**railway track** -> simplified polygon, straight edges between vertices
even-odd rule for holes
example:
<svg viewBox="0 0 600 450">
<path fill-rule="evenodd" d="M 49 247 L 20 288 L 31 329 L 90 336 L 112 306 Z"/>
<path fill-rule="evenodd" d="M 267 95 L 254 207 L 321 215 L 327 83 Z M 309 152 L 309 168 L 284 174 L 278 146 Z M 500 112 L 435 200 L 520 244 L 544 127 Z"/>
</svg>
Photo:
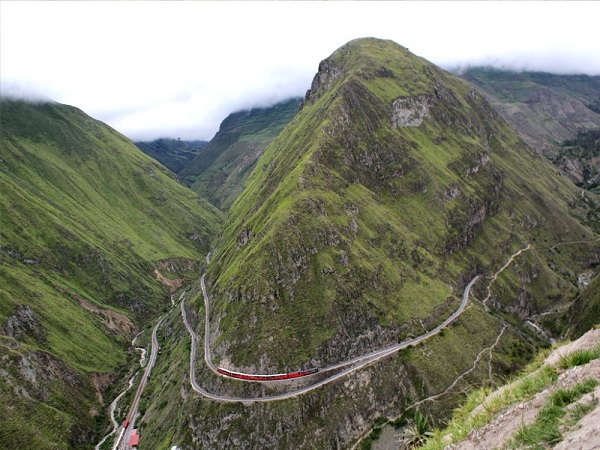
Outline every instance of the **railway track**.
<svg viewBox="0 0 600 450">
<path fill-rule="evenodd" d="M 465 288 L 459 308 L 441 324 L 423 335 L 402 342 L 397 344 L 326 367 L 320 368 L 318 373 L 337 372 L 331 376 L 307 386 L 286 393 L 261 397 L 239 397 L 222 395 L 211 393 L 199 386 L 195 377 L 195 366 L 197 347 L 197 337 L 187 318 L 184 300 L 180 304 L 183 321 L 191 339 L 190 364 L 190 384 L 196 392 L 209 399 L 224 402 L 240 402 L 248 404 L 256 402 L 267 402 L 292 398 L 302 395 L 346 376 L 358 370 L 411 346 L 416 345 L 438 334 L 458 317 L 467 307 L 470 291 L 475 282 L 479 279 L 479 275 L 471 280 Z M 212 362 L 210 351 L 209 326 L 209 304 L 203 275 L 201 279 L 201 284 L 205 305 L 205 324 L 204 355 L 205 363 L 216 375 L 223 376 Z M 305 379 L 315 376 L 311 374 L 301 378 Z M 266 383 L 271 381 L 260 381 L 254 380 L 255 382 Z"/>
</svg>

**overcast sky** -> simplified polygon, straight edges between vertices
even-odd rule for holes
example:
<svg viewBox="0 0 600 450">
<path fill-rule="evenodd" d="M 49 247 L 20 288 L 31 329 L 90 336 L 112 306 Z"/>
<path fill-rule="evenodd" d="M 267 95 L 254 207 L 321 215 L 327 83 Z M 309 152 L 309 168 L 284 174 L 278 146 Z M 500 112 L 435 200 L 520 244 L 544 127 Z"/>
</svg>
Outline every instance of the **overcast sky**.
<svg viewBox="0 0 600 450">
<path fill-rule="evenodd" d="M 600 76 L 600 39 L 598 35 L 599 2 L 192 2 L 14 2 L 0 1 L 0 87 L 3 95 L 40 96 L 79 107 L 92 116 L 107 123 L 133 140 L 148 140 L 160 137 L 179 137 L 183 139 L 210 139 L 218 129 L 219 124 L 230 112 L 255 106 L 267 106 L 285 98 L 304 95 L 320 62 L 349 40 L 369 36 L 393 40 L 419 55 L 445 68 L 481 64 L 563 73 L 583 73 Z"/>
</svg>

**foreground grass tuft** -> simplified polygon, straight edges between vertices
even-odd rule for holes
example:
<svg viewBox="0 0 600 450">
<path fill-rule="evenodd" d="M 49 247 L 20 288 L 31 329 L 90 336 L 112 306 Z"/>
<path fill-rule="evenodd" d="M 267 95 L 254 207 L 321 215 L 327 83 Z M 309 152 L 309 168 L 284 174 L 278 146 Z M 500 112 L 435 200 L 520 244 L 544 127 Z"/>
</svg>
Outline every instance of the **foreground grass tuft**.
<svg viewBox="0 0 600 450">
<path fill-rule="evenodd" d="M 567 413 L 567 406 L 577 401 L 585 394 L 592 391 L 599 383 L 597 379 L 593 378 L 588 378 L 569 389 L 560 389 L 552 394 L 546 404 L 539 413 L 534 423 L 529 425 L 522 425 L 519 430 L 515 435 L 511 444 L 511 448 L 519 448 L 524 445 L 530 448 L 545 448 L 546 445 L 552 445 L 561 441 L 562 437 L 559 427 L 561 420 Z"/>
<path fill-rule="evenodd" d="M 497 413 L 511 404 L 528 400 L 557 380 L 557 373 L 555 369 L 548 366 L 544 366 L 534 373 L 523 376 L 512 384 L 513 386 L 493 396 L 488 397 L 490 391 L 485 388 L 479 389 L 470 394 L 466 401 L 465 406 L 457 409 L 453 417 L 445 430 L 436 430 L 428 441 L 420 448 L 428 450 L 443 450 L 451 442 L 456 442 L 464 439 L 472 429 L 478 429 L 490 422 Z M 475 408 L 481 404 L 479 411 L 475 412 Z"/>
<path fill-rule="evenodd" d="M 595 348 L 589 349 L 583 349 L 574 351 L 561 356 L 558 365 L 559 368 L 566 370 L 566 369 L 586 364 L 595 359 L 600 358 L 600 346 L 596 346 Z"/>
</svg>

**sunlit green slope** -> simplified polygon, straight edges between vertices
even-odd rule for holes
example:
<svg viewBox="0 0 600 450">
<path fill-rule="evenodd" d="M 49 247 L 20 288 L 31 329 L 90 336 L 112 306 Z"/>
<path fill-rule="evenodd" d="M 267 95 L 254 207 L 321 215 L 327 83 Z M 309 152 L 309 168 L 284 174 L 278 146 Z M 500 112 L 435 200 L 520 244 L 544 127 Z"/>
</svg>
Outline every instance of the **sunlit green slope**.
<svg viewBox="0 0 600 450">
<path fill-rule="evenodd" d="M 564 248 L 561 254 L 548 252 L 552 242 L 593 239 L 596 235 L 579 223 L 586 207 L 577 190 L 544 159 L 529 148 L 473 87 L 389 41 L 363 39 L 350 42 L 321 63 L 301 111 L 263 153 L 245 188 L 232 207 L 207 276 L 213 306 L 211 322 L 216 332 L 215 359 L 234 367 L 260 371 L 289 369 L 331 363 L 418 334 L 455 310 L 465 284 L 476 274 L 489 275 L 519 249 L 532 244 L 515 271 L 502 279 L 489 304 L 519 319 L 572 300 L 578 290 L 573 272 L 590 246 Z"/>
<path fill-rule="evenodd" d="M 182 179 L 193 190 L 209 200 L 223 210 L 227 210 L 242 190 L 246 180 L 252 171 L 258 159 L 264 150 L 275 138 L 296 114 L 298 110 L 299 99 L 290 99 L 270 107 L 260 108 L 232 113 L 222 122 L 219 130 L 207 147 L 192 160 L 181 172 Z"/>
<path fill-rule="evenodd" d="M 205 255 L 221 220 L 220 214 L 213 206 L 176 182 L 170 172 L 140 151 L 126 138 L 75 108 L 54 103 L 33 104 L 1 99 L 0 170 L 0 357 L 3 361 L 0 394 L 3 416 L 0 422 L 0 443 L 15 447 L 26 436 L 32 448 L 83 448 L 95 439 L 94 416 L 102 409 L 91 381 L 93 373 L 111 374 L 125 360 L 124 348 L 145 320 L 155 316 L 168 299 L 168 289 L 155 280 L 154 269 L 170 258 L 181 271 L 194 270 Z"/>
</svg>

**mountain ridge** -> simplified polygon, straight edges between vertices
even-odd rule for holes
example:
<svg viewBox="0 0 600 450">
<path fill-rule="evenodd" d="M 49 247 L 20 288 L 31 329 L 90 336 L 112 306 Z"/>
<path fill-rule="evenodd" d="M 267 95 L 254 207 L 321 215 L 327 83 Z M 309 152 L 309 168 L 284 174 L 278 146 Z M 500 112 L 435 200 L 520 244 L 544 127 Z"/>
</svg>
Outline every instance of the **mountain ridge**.
<svg viewBox="0 0 600 450">
<path fill-rule="evenodd" d="M 0 430 L 0 443 L 17 449 L 26 435 L 31 446 L 38 448 L 88 448 L 105 417 L 100 413 L 104 395 L 126 363 L 129 343 L 145 322 L 168 302 L 169 289 L 158 282 L 153 272 L 157 268 L 169 276 L 188 277 L 198 270 L 221 220 L 221 215 L 212 205 L 178 184 L 172 173 L 137 149 L 128 139 L 76 108 L 56 103 L 27 103 L 1 98 L 0 109 L 2 159 L 0 163 L 0 221 L 0 353 L 4 362 L 0 387 L 0 401 L 5 405 Z"/>
<path fill-rule="evenodd" d="M 297 112 L 300 99 L 293 98 L 280 102 L 270 107 L 256 108 L 231 113 L 222 122 L 219 130 L 204 151 L 188 164 L 181 172 L 184 183 L 194 191 L 204 196 L 219 208 L 227 210 L 241 191 L 246 180 L 263 151 Z"/>
</svg>

